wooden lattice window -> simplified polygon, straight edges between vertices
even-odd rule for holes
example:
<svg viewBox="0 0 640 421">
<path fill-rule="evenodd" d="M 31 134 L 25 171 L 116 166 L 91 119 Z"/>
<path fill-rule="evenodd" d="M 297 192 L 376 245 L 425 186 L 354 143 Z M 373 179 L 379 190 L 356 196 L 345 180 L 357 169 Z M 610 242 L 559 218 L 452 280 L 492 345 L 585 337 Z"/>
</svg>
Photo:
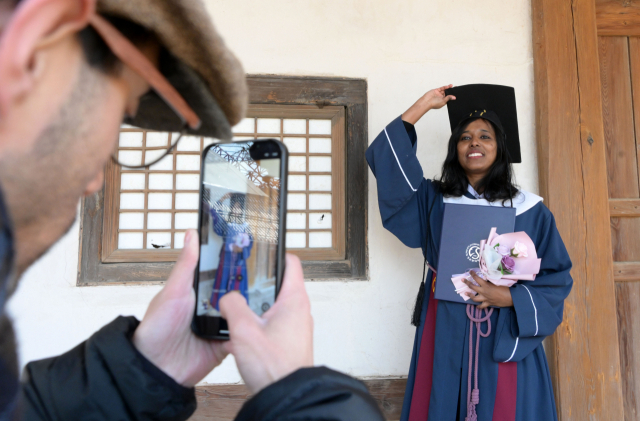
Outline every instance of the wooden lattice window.
<svg viewBox="0 0 640 421">
<path fill-rule="evenodd" d="M 254 105 L 249 108 L 248 117 L 234 128 L 234 140 L 244 140 L 258 138 L 275 138 L 284 142 L 289 151 L 289 165 L 287 209 L 288 207 L 286 242 L 288 251 L 296 254 L 304 261 L 342 260 L 345 256 L 345 238 L 344 231 L 345 209 L 344 169 L 345 165 L 344 135 L 345 129 L 344 107 L 331 106 L 320 109 L 316 106 L 264 105 Z"/>
<path fill-rule="evenodd" d="M 171 153 L 157 163 L 145 169 L 133 169 L 109 163 L 106 168 L 105 211 L 102 240 L 102 262 L 152 262 L 175 261 L 183 245 L 185 229 L 197 228 L 199 197 L 200 157 L 202 150 L 213 140 L 195 136 L 184 136 Z M 123 127 L 120 133 L 118 155 L 127 154 L 127 162 L 139 159 L 142 163 L 148 155 L 163 153 L 170 144 L 170 138 L 177 133 L 145 131 L 137 128 Z"/>
<path fill-rule="evenodd" d="M 367 279 L 366 211 L 367 203 L 367 170 L 364 154 L 367 144 L 367 102 L 366 81 L 356 79 L 301 77 L 247 76 L 251 105 L 246 120 L 234 128 L 235 138 L 275 137 L 285 142 L 291 153 L 287 243 L 289 251 L 302 257 L 305 279 Z M 78 285 L 106 285 L 110 284 L 162 282 L 167 278 L 180 251 L 186 228 L 196 228 L 197 220 L 200 154 L 210 139 L 188 136 L 181 140 L 171 155 L 147 170 L 122 169 L 110 162 L 106 168 L 104 189 L 82 201 Z M 159 153 L 175 134 L 123 128 L 118 153 L 145 155 Z"/>
</svg>

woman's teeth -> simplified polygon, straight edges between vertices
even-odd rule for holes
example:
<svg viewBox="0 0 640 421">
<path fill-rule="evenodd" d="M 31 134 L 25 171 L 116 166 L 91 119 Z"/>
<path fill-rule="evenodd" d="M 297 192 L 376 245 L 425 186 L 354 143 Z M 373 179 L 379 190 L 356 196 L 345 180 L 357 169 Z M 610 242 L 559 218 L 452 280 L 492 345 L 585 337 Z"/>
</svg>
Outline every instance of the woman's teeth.
<svg viewBox="0 0 640 421">
<path fill-rule="evenodd" d="M 479 157 L 484 156 L 480 153 L 471 153 L 473 154 L 469 154 L 468 157 Z"/>
</svg>

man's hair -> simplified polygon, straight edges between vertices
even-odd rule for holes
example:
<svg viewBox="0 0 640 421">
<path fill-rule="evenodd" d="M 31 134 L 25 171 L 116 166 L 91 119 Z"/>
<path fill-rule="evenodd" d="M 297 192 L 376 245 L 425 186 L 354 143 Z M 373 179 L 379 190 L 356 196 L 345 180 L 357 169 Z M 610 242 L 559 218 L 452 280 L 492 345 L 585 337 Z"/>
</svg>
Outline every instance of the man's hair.
<svg viewBox="0 0 640 421">
<path fill-rule="evenodd" d="M 114 74 L 120 71 L 121 62 L 117 58 L 98 33 L 90 26 L 88 26 L 79 32 L 78 36 L 83 48 L 84 54 L 89 65 L 107 74 Z M 126 19 L 106 16 L 106 18 L 127 38 L 134 44 L 143 44 L 153 39 L 153 34 L 143 27 Z"/>
<path fill-rule="evenodd" d="M 93 67 L 107 74 L 116 74 L 120 69 L 120 62 L 100 36 L 91 26 L 88 26 L 78 33 L 78 37 L 81 43 L 86 60 Z M 147 42 L 153 38 L 153 34 L 145 28 L 126 19 L 109 16 L 103 16 L 109 21 L 134 44 L 138 44 Z M 5 2 L 13 3 L 14 6 L 23 0 L 0 0 L 0 3 Z"/>
<path fill-rule="evenodd" d="M 486 200 L 492 202 L 498 200 L 506 201 L 514 198 L 519 191 L 514 181 L 513 170 L 506 144 L 506 137 L 504 132 L 490 121 L 484 120 L 489 122 L 495 131 L 497 146 L 496 159 L 490 168 L 488 173 L 479 183 L 477 191 L 483 194 Z M 480 118 L 465 120 L 454 130 L 449 140 L 447 157 L 443 163 L 441 177 L 437 180 L 442 195 L 456 197 L 464 195 L 467 191 L 469 183 L 465 172 L 459 162 L 457 148 L 458 143 L 464 131 L 470 123 Z"/>
</svg>

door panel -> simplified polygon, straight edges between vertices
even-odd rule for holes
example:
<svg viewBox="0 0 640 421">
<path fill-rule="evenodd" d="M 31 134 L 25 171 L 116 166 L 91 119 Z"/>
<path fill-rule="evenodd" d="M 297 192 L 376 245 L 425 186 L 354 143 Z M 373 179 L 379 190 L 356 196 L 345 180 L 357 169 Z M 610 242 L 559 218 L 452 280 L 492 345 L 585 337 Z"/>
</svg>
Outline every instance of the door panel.
<svg viewBox="0 0 640 421">
<path fill-rule="evenodd" d="M 640 218 L 636 217 L 611 217 L 611 228 L 613 255 L 614 262 L 640 261 Z"/>
<path fill-rule="evenodd" d="M 640 126 L 640 39 L 621 36 L 601 36 L 598 41 L 604 130 L 605 134 L 612 245 L 617 311 L 619 344 L 625 420 L 637 420 L 640 413 L 640 226 L 640 199 L 638 153 L 638 137 Z"/>
<path fill-rule="evenodd" d="M 606 147 L 607 151 L 607 163 L 609 198 L 639 198 L 638 177 L 638 167 L 636 157 L 636 148 L 631 80 L 630 76 L 629 51 L 628 37 L 599 37 L 599 51 L 603 115 Z"/>
<path fill-rule="evenodd" d="M 623 395 L 625 410 L 625 420 L 637 420 L 640 412 L 640 372 L 640 337 L 637 333 L 637 325 L 631 322 L 640 320 L 640 282 L 616 282 L 616 299 L 618 318 L 619 345 L 620 351 Z"/>
</svg>

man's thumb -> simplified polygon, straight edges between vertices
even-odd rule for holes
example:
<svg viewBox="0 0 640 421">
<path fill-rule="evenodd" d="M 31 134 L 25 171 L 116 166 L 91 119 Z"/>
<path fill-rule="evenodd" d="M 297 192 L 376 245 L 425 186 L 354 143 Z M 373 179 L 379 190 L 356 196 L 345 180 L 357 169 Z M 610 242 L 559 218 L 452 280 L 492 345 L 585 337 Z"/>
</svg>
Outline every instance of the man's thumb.
<svg viewBox="0 0 640 421">
<path fill-rule="evenodd" d="M 236 327 L 244 325 L 246 327 L 250 326 L 258 322 L 259 318 L 250 308 L 245 298 L 239 293 L 234 291 L 226 294 L 220 299 L 220 310 L 222 317 L 226 319 L 230 332 L 234 331 Z"/>
<path fill-rule="evenodd" d="M 199 254 L 198 233 L 194 230 L 188 230 L 185 235 L 183 250 L 178 258 L 168 279 L 165 289 L 179 289 L 192 287 L 194 271 L 198 261 Z"/>
</svg>

